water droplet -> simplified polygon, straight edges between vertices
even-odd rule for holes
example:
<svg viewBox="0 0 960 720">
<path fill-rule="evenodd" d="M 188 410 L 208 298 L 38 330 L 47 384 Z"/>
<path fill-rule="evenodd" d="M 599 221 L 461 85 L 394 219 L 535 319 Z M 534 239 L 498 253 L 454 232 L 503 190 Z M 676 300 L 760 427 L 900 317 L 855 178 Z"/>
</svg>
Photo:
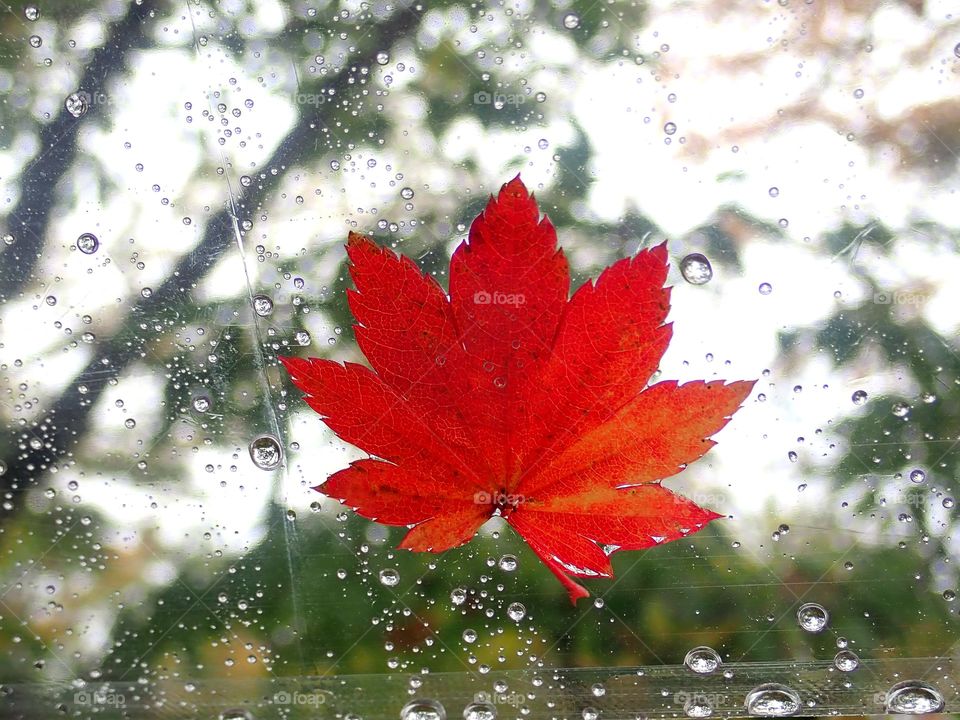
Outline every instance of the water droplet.
<svg viewBox="0 0 960 720">
<path fill-rule="evenodd" d="M 775 198 L 779 196 L 779 188 L 775 186 L 769 188 L 768 192 L 769 196 Z"/>
<path fill-rule="evenodd" d="M 237 708 L 239 709 L 230 709 L 222 711 L 218 716 L 218 720 L 254 720 L 254 716 L 246 710 Z"/>
<path fill-rule="evenodd" d="M 851 672 L 857 669 L 859 665 L 859 658 L 853 651 L 847 650 L 841 650 L 834 656 L 834 664 L 837 669 L 843 672 Z"/>
<path fill-rule="evenodd" d="M 953 508 L 955 506 L 955 502 L 954 498 L 950 497 L 945 497 L 942 501 L 942 506 L 947 509 Z"/>
<path fill-rule="evenodd" d="M 508 606 L 507 611 L 508 616 L 514 621 L 517 622 L 523 620 L 526 614 L 526 608 L 521 602 L 513 602 Z"/>
<path fill-rule="evenodd" d="M 496 707 L 484 698 L 477 697 L 475 702 L 470 703 L 464 708 L 463 715 L 464 720 L 496 720 L 497 714 Z"/>
<path fill-rule="evenodd" d="M 684 706 L 684 712 L 687 717 L 694 718 L 705 718 L 712 715 L 713 709 L 704 695 L 700 695 L 694 694 L 685 701 Z"/>
<path fill-rule="evenodd" d="M 863 89 L 859 88 L 858 88 L 854 90 L 853 96 L 857 99 L 861 99 L 864 97 L 864 93 Z"/>
<path fill-rule="evenodd" d="M 475 630 L 468 628 L 463 631 L 462 636 L 463 640 L 467 643 L 470 644 L 474 643 L 477 639 L 477 633 Z"/>
<path fill-rule="evenodd" d="M 281 463 L 283 454 L 279 440 L 274 436 L 270 434 L 263 434 L 252 440 L 249 445 L 249 450 L 250 456 L 254 464 L 259 468 L 263 470 L 275 470 Z"/>
<path fill-rule="evenodd" d="M 798 454 L 794 451 L 789 451 L 788 454 L 788 458 L 791 463 L 796 463 L 798 460 Z"/>
<path fill-rule="evenodd" d="M 769 295 L 772 291 L 772 285 L 766 282 L 764 282 L 759 285 L 758 290 L 761 295 Z"/>
<path fill-rule="evenodd" d="M 960 58 L 960 43 L 958 43 L 954 48 L 954 55 L 959 58 Z"/>
<path fill-rule="evenodd" d="M 305 346 L 309 345 L 311 341 L 311 337 L 308 331 L 304 330 L 300 330 L 295 333 L 295 339 L 299 346 Z"/>
<path fill-rule="evenodd" d="M 384 568 L 379 573 L 379 579 L 382 584 L 387 587 L 396 587 L 400 581 L 400 574 L 396 569 L 390 568 Z"/>
<path fill-rule="evenodd" d="M 506 554 L 500 558 L 498 565 L 503 570 L 507 572 L 512 572 L 516 570 L 518 565 L 517 559 L 514 555 Z"/>
<path fill-rule="evenodd" d="M 925 482 L 926 478 L 925 472 L 920 469 L 915 469 L 910 472 L 909 477 L 912 482 L 917 484 L 921 484 Z"/>
<path fill-rule="evenodd" d="M 205 395 L 200 395 L 193 398 L 192 405 L 195 411 L 202 413 L 208 412 L 212 404 L 209 397 Z"/>
<path fill-rule="evenodd" d="M 710 647 L 704 646 L 699 646 L 690 650 L 686 655 L 684 659 L 684 664 L 692 671 L 699 674 L 708 674 L 717 670 L 721 664 L 721 659 L 718 653 Z"/>
<path fill-rule="evenodd" d="M 606 689 L 604 685 L 600 683 L 596 683 L 591 686 L 591 694 L 595 697 L 603 697 L 606 693 Z"/>
<path fill-rule="evenodd" d="M 467 595 L 466 591 L 462 588 L 456 588 L 451 591 L 450 597 L 451 601 L 454 605 L 461 605 L 465 602 Z"/>
<path fill-rule="evenodd" d="M 401 197 L 408 200 L 413 198 L 415 194 L 413 189 L 409 187 L 403 187 L 400 192 Z"/>
<path fill-rule="evenodd" d="M 953 602 L 956 598 L 956 592 L 950 589 L 948 589 L 943 591 L 942 595 L 943 599 L 949 602 Z"/>
<path fill-rule="evenodd" d="M 764 717 L 783 717 L 792 715 L 798 712 L 801 706 L 800 699 L 796 692 L 786 686 L 776 683 L 767 683 L 756 687 L 747 694 L 745 702 L 745 709 L 749 715 Z"/>
<path fill-rule="evenodd" d="M 796 615 L 798 624 L 804 631 L 812 633 L 820 633 L 827 627 L 829 620 L 829 613 L 825 608 L 816 603 L 804 603 L 798 610 Z"/>
<path fill-rule="evenodd" d="M 580 24 L 580 19 L 578 15 L 574 13 L 569 13 L 564 16 L 563 21 L 563 26 L 567 29 L 576 29 Z"/>
<path fill-rule="evenodd" d="M 922 714 L 939 712 L 944 707 L 944 701 L 941 695 L 932 685 L 919 681 L 911 680 L 898 683 L 891 688 L 886 695 L 885 704 L 887 711 L 891 713 L 914 714 Z"/>
<path fill-rule="evenodd" d="M 135 428 L 136 424 L 136 422 L 133 418 L 129 418 L 125 420 L 124 424 L 126 428 L 131 429 Z"/>
<path fill-rule="evenodd" d="M 24 7 L 24 14 L 25 18 L 29 21 L 34 21 L 38 20 L 40 16 L 40 12 L 37 6 L 31 4 Z"/>
<path fill-rule="evenodd" d="M 260 294 L 253 297 L 253 306 L 256 314 L 261 317 L 266 317 L 272 314 L 273 310 L 273 303 L 272 299 L 265 295 Z"/>
<path fill-rule="evenodd" d="M 93 254 L 99 249 L 99 241 L 97 237 L 90 233 L 83 233 L 76 239 L 76 246 L 83 254 Z"/>
<path fill-rule="evenodd" d="M 78 118 L 85 114 L 88 108 L 88 104 L 85 95 L 80 93 L 72 93 L 65 100 L 64 106 L 68 113 L 75 118 Z"/>
<path fill-rule="evenodd" d="M 701 285 L 705 284 L 711 280 L 713 276 L 713 272 L 712 267 L 707 257 L 699 253 L 692 253 L 683 258 L 680 264 L 680 270 L 683 277 L 688 283 L 695 285 Z"/>
<path fill-rule="evenodd" d="M 390 58 L 388 52 L 384 51 L 379 51 L 376 55 L 376 62 L 382 66 L 388 64 Z"/>
<path fill-rule="evenodd" d="M 34 48 L 38 48 L 42 46 L 42 38 L 37 35 L 32 35 L 28 40 L 29 44 Z"/>
<path fill-rule="evenodd" d="M 863 390 L 857 390 L 852 394 L 851 399 L 854 404 L 859 406 L 865 404 L 868 398 L 868 394 Z"/>
<path fill-rule="evenodd" d="M 891 408 L 893 414 L 898 417 L 903 417 L 907 416 L 910 410 L 910 406 L 904 402 L 898 401 L 893 404 Z"/>
<path fill-rule="evenodd" d="M 676 124 L 672 122 L 668 122 L 664 125 L 663 129 L 666 135 L 671 136 L 675 134 L 677 130 Z"/>
<path fill-rule="evenodd" d="M 583 720 L 598 720 L 599 712 L 595 708 L 591 707 L 585 707 L 581 713 Z"/>
</svg>

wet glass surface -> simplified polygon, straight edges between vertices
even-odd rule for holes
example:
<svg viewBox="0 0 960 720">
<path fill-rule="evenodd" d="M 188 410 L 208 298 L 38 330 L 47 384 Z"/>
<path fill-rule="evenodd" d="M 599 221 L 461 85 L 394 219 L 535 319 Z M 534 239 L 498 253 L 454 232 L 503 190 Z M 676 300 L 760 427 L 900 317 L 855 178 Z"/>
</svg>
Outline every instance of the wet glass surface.
<svg viewBox="0 0 960 720">
<path fill-rule="evenodd" d="M 490 720 L 494 717 L 669 717 L 950 711 L 956 709 L 956 486 L 960 438 L 957 152 L 960 148 L 960 21 L 946 2 L 543 3 L 16 2 L 0 7 L 0 418 L 0 705 L 10 717 L 327 717 Z M 726 517 L 687 539 L 614 556 L 615 579 L 585 581 L 592 596 L 573 607 L 554 577 L 500 517 L 489 521 L 468 545 L 434 556 L 395 549 L 405 531 L 371 522 L 310 488 L 364 454 L 326 429 L 279 364 L 279 354 L 362 363 L 347 302 L 346 235 L 357 230 L 411 258 L 445 288 L 450 257 L 491 194 L 519 172 L 555 225 L 577 287 L 617 260 L 668 240 L 673 333 L 658 379 L 759 380 L 710 453 L 663 484 Z"/>
</svg>

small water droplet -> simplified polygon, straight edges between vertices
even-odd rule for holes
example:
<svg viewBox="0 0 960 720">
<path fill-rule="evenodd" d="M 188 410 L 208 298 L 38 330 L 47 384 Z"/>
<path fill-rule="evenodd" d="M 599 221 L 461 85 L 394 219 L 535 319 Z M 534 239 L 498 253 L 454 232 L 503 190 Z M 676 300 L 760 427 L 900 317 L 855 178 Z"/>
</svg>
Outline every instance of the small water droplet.
<svg viewBox="0 0 960 720">
<path fill-rule="evenodd" d="M 403 187 L 400 192 L 401 197 L 408 200 L 413 198 L 415 193 L 413 189 L 409 187 Z"/>
<path fill-rule="evenodd" d="M 898 417 L 903 417 L 907 416 L 910 410 L 910 406 L 906 403 L 901 401 L 898 401 L 893 404 L 891 408 L 892 413 Z"/>
<path fill-rule="evenodd" d="M 827 627 L 829 620 L 829 613 L 824 607 L 816 603 L 804 603 L 798 610 L 796 615 L 799 626 L 807 632 L 814 633 L 820 633 Z"/>
<path fill-rule="evenodd" d="M 602 697 L 606 694 L 606 690 L 605 686 L 601 683 L 596 683 L 591 686 L 591 694 L 595 697 Z"/>
<path fill-rule="evenodd" d="M 76 246 L 83 254 L 93 254 L 99 249 L 99 241 L 97 237 L 91 233 L 83 233 L 76 239 Z"/>
<path fill-rule="evenodd" d="M 379 51 L 376 55 L 376 62 L 382 66 L 388 64 L 389 60 L 390 60 L 389 53 L 385 51 Z"/>
<path fill-rule="evenodd" d="M 563 21 L 563 26 L 567 29 L 576 29 L 580 24 L 580 19 L 578 15 L 574 13 L 569 13 L 564 16 Z"/>
<path fill-rule="evenodd" d="M 912 482 L 916 484 L 920 484 L 924 483 L 926 479 L 926 475 L 924 471 L 920 469 L 914 469 L 909 473 L 909 478 Z"/>
<path fill-rule="evenodd" d="M 451 602 L 455 605 L 461 605 L 465 602 L 467 595 L 466 591 L 462 588 L 456 588 L 451 591 L 450 596 Z"/>
<path fill-rule="evenodd" d="M 474 643 L 477 639 L 477 632 L 474 630 L 469 628 L 464 630 L 462 634 L 462 638 L 466 643 L 470 644 Z"/>
<path fill-rule="evenodd" d="M 956 598 L 956 593 L 953 589 L 948 589 L 943 591 L 942 595 L 943 599 L 949 602 L 953 602 Z"/>
<path fill-rule="evenodd" d="M 249 450 L 250 456 L 254 464 L 259 468 L 263 470 L 274 470 L 280 465 L 283 455 L 279 440 L 271 434 L 263 434 L 252 440 L 249 445 Z"/>
<path fill-rule="evenodd" d="M 779 196 L 779 188 L 775 186 L 769 188 L 768 192 L 769 196 L 775 198 Z"/>
<path fill-rule="evenodd" d="M 889 713 L 918 714 L 935 713 L 941 711 L 944 705 L 944 701 L 940 693 L 932 686 L 924 682 L 913 680 L 909 680 L 895 684 L 888 692 L 885 701 L 885 707 Z"/>
<path fill-rule="evenodd" d="M 767 295 L 771 294 L 773 288 L 771 284 L 766 282 L 764 282 L 759 285 L 758 290 L 761 295 Z"/>
<path fill-rule="evenodd" d="M 699 646 L 690 650 L 686 655 L 684 659 L 684 664 L 692 671 L 699 674 L 708 674 L 717 670 L 721 664 L 721 659 L 718 653 L 710 647 L 704 646 Z"/>
<path fill-rule="evenodd" d="M 672 122 L 667 122 L 663 127 L 664 133 L 669 136 L 671 136 L 675 134 L 677 130 L 676 124 Z"/>
<path fill-rule="evenodd" d="M 526 614 L 526 608 L 521 602 L 513 602 L 508 606 L 507 611 L 508 616 L 514 621 L 517 622 L 523 620 Z"/>
<path fill-rule="evenodd" d="M 199 395 L 193 398 L 192 405 L 195 411 L 202 413 L 208 412 L 212 404 L 209 397 L 205 395 Z"/>
<path fill-rule="evenodd" d="M 595 708 L 591 707 L 585 707 L 582 711 L 581 715 L 583 720 L 598 720 L 599 712 Z"/>
<path fill-rule="evenodd" d="M 854 404 L 859 406 L 865 404 L 868 398 L 868 394 L 863 390 L 857 390 L 852 394 L 851 399 Z"/>
<path fill-rule="evenodd" d="M 24 7 L 24 14 L 25 18 L 29 21 L 35 21 L 39 19 L 40 15 L 40 11 L 36 5 L 30 4 Z"/>
<path fill-rule="evenodd" d="M 843 672 L 851 672 L 857 669 L 859 665 L 859 658 L 852 650 L 841 650 L 834 656 L 834 664 L 837 669 Z"/>
<path fill-rule="evenodd" d="M 699 253 L 692 253 L 684 257 L 681 261 L 680 266 L 680 270 L 683 277 L 688 283 L 695 285 L 702 285 L 707 283 L 712 279 L 713 275 L 712 267 L 707 257 Z"/>
<path fill-rule="evenodd" d="M 745 702 L 745 709 L 749 715 L 764 717 L 783 717 L 793 715 L 799 711 L 801 706 L 800 699 L 796 692 L 786 686 L 776 683 L 767 683 L 756 687 L 747 694 Z"/>
</svg>

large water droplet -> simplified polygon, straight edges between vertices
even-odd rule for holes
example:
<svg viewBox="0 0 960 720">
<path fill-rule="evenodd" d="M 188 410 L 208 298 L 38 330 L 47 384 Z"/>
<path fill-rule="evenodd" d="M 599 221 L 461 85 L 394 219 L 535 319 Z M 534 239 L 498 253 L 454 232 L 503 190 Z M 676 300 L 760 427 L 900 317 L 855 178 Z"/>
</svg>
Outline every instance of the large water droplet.
<svg viewBox="0 0 960 720">
<path fill-rule="evenodd" d="M 684 705 L 684 712 L 687 717 L 694 718 L 705 718 L 712 715 L 713 709 L 707 701 L 706 697 L 702 695 L 693 695 L 687 699 Z"/>
<path fill-rule="evenodd" d="M 254 715 L 246 710 L 242 709 L 229 709 L 221 712 L 218 716 L 219 720 L 255 720 Z"/>
<path fill-rule="evenodd" d="M 400 716 L 401 720 L 446 720 L 446 715 L 445 710 L 442 704 L 435 700 L 429 699 L 414 699 L 403 706 L 400 712 Z"/>
<path fill-rule="evenodd" d="M 96 252 L 99 247 L 99 241 L 97 237 L 91 233 L 83 233 L 76 239 L 76 246 L 83 254 L 92 254 Z"/>
<path fill-rule="evenodd" d="M 379 575 L 379 581 L 385 586 L 390 587 L 394 587 L 398 585 L 400 581 L 400 574 L 396 569 L 390 568 L 380 570 Z"/>
<path fill-rule="evenodd" d="M 718 653 L 710 647 L 704 646 L 700 646 L 692 649 L 687 653 L 684 659 L 684 664 L 691 670 L 699 674 L 706 674 L 711 673 L 717 670 L 721 664 L 721 659 Z"/>
<path fill-rule="evenodd" d="M 390 58 L 388 52 L 384 51 L 379 51 L 376 55 L 376 62 L 382 66 L 388 64 Z"/>
<path fill-rule="evenodd" d="M 666 122 L 663 128 L 665 135 L 671 136 L 675 134 L 677 130 L 676 124 L 672 122 Z"/>
<path fill-rule="evenodd" d="M 35 21 L 39 19 L 40 15 L 40 11 L 36 5 L 31 4 L 24 7 L 24 15 L 27 20 L 31 21 Z"/>
<path fill-rule="evenodd" d="M 758 290 L 761 295 L 767 295 L 771 294 L 772 290 L 772 284 L 764 282 L 759 285 Z"/>
<path fill-rule="evenodd" d="M 892 405 L 891 410 L 894 415 L 898 417 L 903 417 L 907 416 L 910 410 L 910 406 L 906 403 L 898 401 Z"/>
<path fill-rule="evenodd" d="M 923 682 L 910 680 L 898 683 L 891 688 L 886 695 L 885 704 L 887 711 L 891 713 L 914 714 L 922 714 L 939 712 L 943 709 L 944 701 L 940 693 L 932 686 Z"/>
<path fill-rule="evenodd" d="M 263 470 L 275 470 L 281 463 L 283 454 L 279 440 L 271 434 L 263 434 L 253 439 L 249 445 L 249 453 L 254 464 L 259 468 Z"/>
<path fill-rule="evenodd" d="M 193 398 L 192 405 L 194 410 L 200 413 L 204 413 L 208 411 L 212 404 L 209 397 L 205 395 L 199 395 Z"/>
<path fill-rule="evenodd" d="M 512 572 L 516 570 L 518 566 L 518 562 L 516 556 L 509 554 L 507 554 L 501 557 L 498 564 L 501 570 L 508 572 Z"/>
<path fill-rule="evenodd" d="M 917 484 L 921 484 L 925 482 L 926 478 L 925 472 L 921 469 L 915 469 L 910 472 L 909 477 L 911 481 Z"/>
<path fill-rule="evenodd" d="M 859 665 L 859 658 L 852 650 L 841 650 L 834 656 L 834 664 L 836 668 L 844 672 L 851 672 L 857 669 Z"/>
<path fill-rule="evenodd" d="M 463 715 L 464 720 L 495 720 L 497 716 L 496 707 L 485 698 L 477 697 L 474 702 L 470 703 L 464 708 Z"/>
<path fill-rule="evenodd" d="M 65 99 L 64 106 L 68 113 L 75 118 L 81 117 L 88 110 L 88 104 L 85 94 L 79 93 L 72 93 Z"/>
<path fill-rule="evenodd" d="M 829 613 L 825 608 L 816 603 L 804 603 L 798 610 L 796 615 L 799 626 L 804 630 L 811 633 L 820 633 L 827 627 L 829 620 Z"/>
<path fill-rule="evenodd" d="M 796 692 L 786 686 L 776 683 L 768 683 L 756 687 L 747 694 L 744 707 L 749 715 L 764 717 L 783 717 L 793 715 L 798 712 L 801 706 L 800 699 Z"/>
<path fill-rule="evenodd" d="M 452 590 L 450 595 L 451 601 L 454 605 L 460 605 L 464 603 L 466 599 L 467 595 L 466 591 L 462 588 L 456 588 Z"/>
<path fill-rule="evenodd" d="M 712 267 L 707 257 L 699 253 L 693 253 L 684 257 L 681 261 L 680 266 L 680 270 L 683 277 L 688 283 L 695 285 L 700 285 L 705 284 L 711 280 L 713 276 L 713 272 Z"/>
<path fill-rule="evenodd" d="M 526 608 L 521 602 L 515 602 L 508 605 L 507 612 L 508 616 L 513 620 L 517 622 L 522 621 L 526 614 Z"/>
<path fill-rule="evenodd" d="M 569 13 L 564 16 L 563 21 L 563 26 L 567 29 L 576 29 L 580 24 L 580 19 L 578 15 L 574 13 Z"/>
<path fill-rule="evenodd" d="M 273 303 L 272 299 L 265 295 L 257 295 L 253 297 L 253 306 L 255 311 L 258 316 L 265 317 L 271 315 L 273 311 Z"/>
<path fill-rule="evenodd" d="M 862 390 L 856 390 L 851 397 L 852 402 L 856 405 L 863 405 L 868 400 L 868 395 L 866 391 Z"/>
</svg>

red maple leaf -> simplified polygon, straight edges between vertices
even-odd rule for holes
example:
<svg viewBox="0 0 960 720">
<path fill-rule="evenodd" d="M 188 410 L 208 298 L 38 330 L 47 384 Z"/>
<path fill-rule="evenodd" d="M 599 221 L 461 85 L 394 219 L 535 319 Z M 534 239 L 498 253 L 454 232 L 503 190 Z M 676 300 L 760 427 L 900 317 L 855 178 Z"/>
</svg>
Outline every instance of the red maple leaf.
<svg viewBox="0 0 960 720">
<path fill-rule="evenodd" d="M 609 556 L 615 551 L 642 549 L 687 536 L 720 516 L 665 488 L 659 483 L 702 456 L 753 387 L 754 382 L 662 382 L 646 387 L 670 341 L 673 325 L 664 323 L 669 307 L 666 243 L 617 262 L 569 297 L 569 269 L 550 220 L 544 217 L 518 176 L 492 198 L 451 258 L 448 296 L 437 282 L 410 261 L 351 231 L 347 246 L 355 289 L 347 292 L 358 345 L 372 367 L 320 359 L 280 358 L 308 403 L 338 436 L 374 457 L 357 461 L 314 488 L 382 524 L 412 526 L 399 547 L 439 553 L 467 542 L 493 513 L 502 515 L 565 586 L 573 602 L 590 594 L 570 577 L 613 577 Z"/>
</svg>

